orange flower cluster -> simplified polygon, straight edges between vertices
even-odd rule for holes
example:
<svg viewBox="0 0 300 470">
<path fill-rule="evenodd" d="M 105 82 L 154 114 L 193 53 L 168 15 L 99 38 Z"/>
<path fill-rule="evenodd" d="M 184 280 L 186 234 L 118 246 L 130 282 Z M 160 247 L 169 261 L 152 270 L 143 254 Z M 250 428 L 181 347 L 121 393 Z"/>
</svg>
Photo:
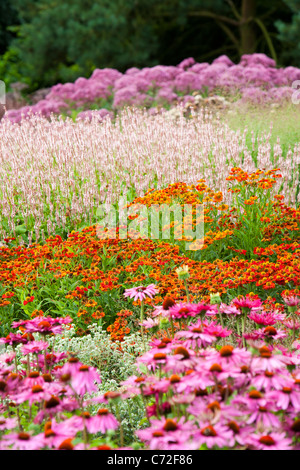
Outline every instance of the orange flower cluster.
<svg viewBox="0 0 300 470">
<path fill-rule="evenodd" d="M 114 322 L 114 323 L 107 328 L 107 330 L 110 334 L 110 339 L 115 342 L 122 342 L 124 339 L 125 335 L 130 333 L 130 328 L 126 326 L 128 324 L 127 320 L 121 317 L 118 317 Z"/>
<path fill-rule="evenodd" d="M 264 300 L 270 295 L 277 298 L 283 291 L 294 292 L 300 286 L 300 239 L 299 235 L 300 219 L 300 210 L 286 207 L 280 195 L 275 196 L 271 211 L 267 214 L 262 212 L 264 245 L 256 247 L 252 259 L 243 259 L 247 247 L 239 248 L 233 246 L 232 237 L 242 223 L 237 216 L 237 209 L 233 207 L 224 211 L 219 209 L 224 197 L 222 193 L 208 188 L 203 179 L 189 186 L 184 183 L 176 183 L 160 190 L 149 190 L 142 198 L 136 198 L 133 202 L 149 205 L 177 202 L 181 205 L 203 203 L 205 231 L 204 244 L 202 248 L 203 259 L 213 244 L 224 243 L 230 256 L 227 260 L 213 258 L 213 261 L 191 259 L 187 253 L 182 254 L 178 245 L 164 241 L 147 239 L 98 239 L 95 225 L 78 232 L 72 232 L 65 241 L 60 236 L 50 237 L 44 245 L 33 244 L 29 247 L 0 247 L 0 273 L 2 285 L 7 289 L 0 302 L 0 307 L 18 301 L 13 289 L 23 287 L 28 291 L 35 290 L 33 309 L 43 300 L 43 294 L 37 290 L 38 280 L 42 278 L 45 283 L 53 284 L 57 293 L 63 288 L 65 292 L 61 294 L 68 306 L 75 301 L 79 304 L 78 319 L 87 323 L 104 317 L 103 298 L 113 301 L 124 301 L 124 307 L 129 302 L 121 297 L 125 289 L 136 285 L 156 283 L 160 294 L 145 300 L 146 307 L 161 304 L 165 295 L 171 295 L 177 301 L 187 301 L 185 285 L 177 276 L 176 267 L 188 265 L 190 276 L 187 282 L 191 300 L 209 301 L 211 293 L 236 295 L 255 291 Z M 233 168 L 228 181 L 236 181 L 240 186 L 244 185 L 264 191 L 266 186 L 273 184 L 278 176 L 275 170 L 268 172 L 259 171 L 251 174 Z M 105 311 L 105 319 L 110 328 L 112 339 L 122 338 L 129 330 L 125 312 L 112 314 Z M 132 302 L 133 307 L 139 307 L 140 301 Z M 103 264 L 104 256 L 110 264 Z"/>
<path fill-rule="evenodd" d="M 235 167 L 230 170 L 230 175 L 225 179 L 228 181 L 236 181 L 250 187 L 265 189 L 269 189 L 273 187 L 276 182 L 276 179 L 282 177 L 282 175 L 276 173 L 281 170 L 278 168 L 266 171 L 260 170 L 259 169 L 252 173 L 249 173 L 237 167 Z M 233 187 L 230 191 L 232 191 Z"/>
</svg>

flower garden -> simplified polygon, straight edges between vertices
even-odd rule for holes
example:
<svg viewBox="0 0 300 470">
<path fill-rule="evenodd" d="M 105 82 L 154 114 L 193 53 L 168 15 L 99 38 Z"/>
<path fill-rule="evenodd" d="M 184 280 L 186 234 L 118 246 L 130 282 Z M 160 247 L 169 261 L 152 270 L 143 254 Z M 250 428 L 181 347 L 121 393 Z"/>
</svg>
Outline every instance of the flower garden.
<svg viewBox="0 0 300 470">
<path fill-rule="evenodd" d="M 300 450 L 300 142 L 297 124 L 293 135 L 271 121 L 299 115 L 299 105 L 290 103 L 294 92 L 292 82 L 300 79 L 300 69 L 289 67 L 280 70 L 272 60 L 262 54 L 245 55 L 236 66 L 224 55 L 210 64 L 197 64 L 191 57 L 175 67 L 164 66 L 128 70 L 124 75 L 113 69 L 96 70 L 91 78 L 53 87 L 46 99 L 34 106 L 7 112 L 0 124 L 0 229 L 1 235 L 0 258 L 0 450 L 155 450 L 168 451 L 225 450 Z M 153 237 L 151 208 L 171 207 L 174 203 L 182 215 L 187 206 L 193 210 L 183 219 L 172 210 L 169 218 L 158 218 L 159 236 Z M 264 129 L 230 125 L 233 116 L 256 114 L 256 119 L 265 112 L 270 118 Z M 108 206 L 116 217 L 113 230 L 104 224 Z M 201 225 L 201 237 L 194 236 Z"/>
</svg>

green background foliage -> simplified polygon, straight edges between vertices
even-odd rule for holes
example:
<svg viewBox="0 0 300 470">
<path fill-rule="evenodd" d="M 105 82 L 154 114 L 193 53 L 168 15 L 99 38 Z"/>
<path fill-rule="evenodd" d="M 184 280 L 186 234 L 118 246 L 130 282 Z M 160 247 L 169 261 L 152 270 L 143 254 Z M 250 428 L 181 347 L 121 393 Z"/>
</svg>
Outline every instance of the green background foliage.
<svg viewBox="0 0 300 470">
<path fill-rule="evenodd" d="M 160 64 L 175 65 L 187 57 L 193 57 L 199 62 L 212 60 L 222 54 L 226 54 L 234 61 L 238 61 L 243 53 L 262 52 L 275 59 L 279 65 L 299 65 L 300 49 L 300 4 L 299 0 L 266 0 L 262 3 L 255 0 L 171 0 L 73 0 L 15 0 L 12 7 L 8 0 L 2 0 L 0 6 L 0 75 L 7 85 L 16 81 L 21 81 L 29 85 L 28 92 L 62 82 L 72 81 L 80 76 L 89 77 L 95 68 L 113 67 L 123 72 L 130 67 L 144 67 Z"/>
</svg>

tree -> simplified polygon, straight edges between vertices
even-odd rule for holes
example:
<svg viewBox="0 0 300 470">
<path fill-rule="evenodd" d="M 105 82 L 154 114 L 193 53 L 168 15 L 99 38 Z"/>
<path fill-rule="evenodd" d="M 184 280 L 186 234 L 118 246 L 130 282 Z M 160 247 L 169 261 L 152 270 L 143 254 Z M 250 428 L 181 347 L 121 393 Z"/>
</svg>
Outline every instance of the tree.
<svg viewBox="0 0 300 470">
<path fill-rule="evenodd" d="M 14 34 L 7 28 L 13 24 L 17 24 L 19 21 L 17 12 L 15 8 L 14 8 L 9 0 L 1 0 L 0 5 L 0 54 L 4 54 L 13 38 Z"/>
<path fill-rule="evenodd" d="M 279 17 L 289 20 L 291 12 L 283 0 L 267 0 L 260 2 L 252 0 L 172 0 L 94 0 L 15 0 L 14 4 L 21 23 L 14 28 L 17 37 L 10 46 L 15 68 L 17 62 L 18 72 L 31 87 L 28 91 L 43 86 L 49 86 L 58 82 L 72 81 L 79 76 L 89 76 L 94 68 L 111 67 L 123 71 L 132 66 L 140 67 L 151 66 L 158 64 L 176 64 L 187 57 L 193 57 L 198 61 L 211 60 L 222 54 L 227 54 L 233 61 L 238 61 L 242 54 L 254 52 L 264 52 L 277 60 L 278 56 L 276 49 L 279 43 L 276 38 L 277 30 L 274 26 L 274 20 Z"/>
<path fill-rule="evenodd" d="M 283 53 L 283 57 L 291 63 L 291 64 L 299 67 L 300 59 L 300 0 L 283 0 L 288 7 L 292 13 L 292 17 L 290 22 L 288 23 L 281 20 L 276 21 L 275 24 L 278 29 L 279 33 L 278 37 L 284 47 Z"/>
</svg>

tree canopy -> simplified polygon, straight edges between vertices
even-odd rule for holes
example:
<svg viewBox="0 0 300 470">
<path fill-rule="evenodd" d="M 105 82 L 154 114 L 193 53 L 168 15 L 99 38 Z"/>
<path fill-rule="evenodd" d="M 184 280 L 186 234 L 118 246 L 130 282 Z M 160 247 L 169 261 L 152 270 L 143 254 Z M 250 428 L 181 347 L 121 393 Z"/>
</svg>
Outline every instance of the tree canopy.
<svg viewBox="0 0 300 470">
<path fill-rule="evenodd" d="M 253 0 L 171 0 L 79 0 L 15 0 L 13 10 L 9 5 L 9 0 L 2 0 L 1 7 L 5 13 L 1 18 L 0 51 L 0 73 L 8 82 L 23 81 L 33 89 L 73 80 L 80 76 L 89 76 L 95 68 L 111 67 L 123 71 L 130 67 L 144 67 L 158 64 L 175 65 L 187 57 L 193 57 L 198 61 L 210 61 L 223 53 L 236 62 L 244 53 L 263 52 L 274 59 L 279 64 L 299 65 L 300 51 L 299 33 L 300 29 L 300 0 L 266 0 L 262 2 Z"/>
</svg>

